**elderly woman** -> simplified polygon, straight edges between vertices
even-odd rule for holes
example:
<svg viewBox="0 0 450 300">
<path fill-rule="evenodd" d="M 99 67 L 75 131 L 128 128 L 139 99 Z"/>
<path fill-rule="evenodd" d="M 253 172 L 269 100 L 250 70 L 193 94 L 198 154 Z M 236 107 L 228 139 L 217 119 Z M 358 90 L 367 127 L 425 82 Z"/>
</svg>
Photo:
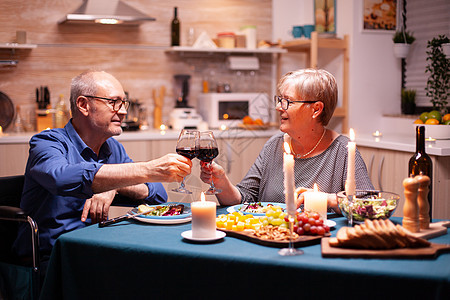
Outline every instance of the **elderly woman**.
<svg viewBox="0 0 450 300">
<path fill-rule="evenodd" d="M 276 108 L 280 115 L 280 129 L 283 133 L 274 136 L 265 144 L 256 161 L 242 181 L 236 186 L 232 185 L 225 173 L 224 169 L 215 163 L 209 169 L 205 164 L 201 170 L 201 179 L 208 184 L 212 177 L 216 187 L 222 189 L 222 193 L 216 195 L 221 205 L 233 205 L 245 202 L 264 201 L 269 202 L 284 202 L 283 163 L 284 141 L 288 142 L 295 159 L 295 183 L 297 195 L 297 207 L 303 202 L 302 192 L 312 188 L 315 182 L 321 191 L 328 193 L 328 206 L 338 212 L 336 193 L 345 189 L 348 153 L 347 146 L 349 139 L 326 127 L 332 116 L 337 103 L 337 86 L 335 78 L 326 70 L 303 69 L 285 74 L 280 80 L 278 87 L 280 95 L 274 97 Z M 374 189 L 368 176 L 365 164 L 359 152 L 356 151 L 356 189 Z"/>
</svg>

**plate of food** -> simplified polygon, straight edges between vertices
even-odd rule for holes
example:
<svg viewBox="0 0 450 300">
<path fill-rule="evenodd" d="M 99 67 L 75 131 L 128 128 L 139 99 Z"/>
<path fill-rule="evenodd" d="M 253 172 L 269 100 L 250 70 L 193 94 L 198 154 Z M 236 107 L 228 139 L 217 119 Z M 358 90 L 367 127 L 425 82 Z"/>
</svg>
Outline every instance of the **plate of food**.
<svg viewBox="0 0 450 300">
<path fill-rule="evenodd" d="M 271 207 L 276 206 L 281 207 L 284 212 L 285 207 L 287 206 L 283 203 L 269 202 L 254 202 L 250 203 L 247 203 L 231 206 L 227 208 L 227 212 L 231 213 L 236 212 L 241 212 L 244 214 L 251 214 L 255 216 L 265 216 L 265 214 Z"/>
<path fill-rule="evenodd" d="M 176 224 L 183 223 L 191 221 L 191 211 L 189 205 L 186 203 L 178 203 L 175 202 L 158 205 L 141 205 L 136 208 L 137 210 L 136 215 L 133 217 L 137 220 L 148 223 L 161 224 Z"/>
</svg>

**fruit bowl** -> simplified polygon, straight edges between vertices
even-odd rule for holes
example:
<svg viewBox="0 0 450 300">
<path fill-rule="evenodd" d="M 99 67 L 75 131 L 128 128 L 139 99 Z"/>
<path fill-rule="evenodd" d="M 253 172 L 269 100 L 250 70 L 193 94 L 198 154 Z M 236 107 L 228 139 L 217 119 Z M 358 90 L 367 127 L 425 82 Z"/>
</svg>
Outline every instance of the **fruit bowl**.
<svg viewBox="0 0 450 300">
<path fill-rule="evenodd" d="M 424 126 L 425 128 L 425 138 L 427 138 L 431 137 L 437 139 L 450 139 L 450 125 L 444 125 L 442 124 L 436 125 L 418 124 L 414 124 L 414 128 L 417 126 Z"/>
<path fill-rule="evenodd" d="M 391 217 L 397 207 L 400 198 L 399 195 L 391 192 L 387 192 L 372 190 L 357 190 L 353 199 L 352 214 L 349 214 L 349 202 L 347 197 L 345 191 L 342 191 L 337 194 L 338 204 L 339 208 L 344 216 L 348 219 L 352 216 L 353 223 L 362 223 L 367 219 L 371 220 L 380 219 L 387 219 Z"/>
</svg>

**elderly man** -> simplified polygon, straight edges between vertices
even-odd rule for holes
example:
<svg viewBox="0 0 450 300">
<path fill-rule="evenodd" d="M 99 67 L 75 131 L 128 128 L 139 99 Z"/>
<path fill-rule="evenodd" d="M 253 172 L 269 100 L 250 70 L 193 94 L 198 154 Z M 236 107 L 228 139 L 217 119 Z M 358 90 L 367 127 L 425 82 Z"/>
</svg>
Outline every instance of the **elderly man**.
<svg viewBox="0 0 450 300">
<path fill-rule="evenodd" d="M 136 199 L 142 199 L 151 205 L 166 202 L 167 194 L 160 182 L 177 182 L 190 173 L 192 164 L 190 160 L 177 154 L 168 154 L 152 161 L 135 163 L 129 158 L 121 144 L 111 137 L 122 134 L 121 124 L 126 114 L 129 105 L 122 87 L 118 80 L 106 72 L 90 71 L 81 74 L 72 80 L 70 102 L 72 118 L 64 128 L 47 130 L 37 134 L 31 138 L 29 156 L 25 173 L 25 181 L 21 204 L 22 209 L 36 220 L 40 231 L 40 248 L 42 255 L 49 255 L 56 239 L 62 234 L 106 219 L 110 205 L 117 193 Z M 31 256 L 31 249 L 28 242 L 29 228 L 22 226 L 14 246 L 15 252 L 21 257 Z"/>
</svg>

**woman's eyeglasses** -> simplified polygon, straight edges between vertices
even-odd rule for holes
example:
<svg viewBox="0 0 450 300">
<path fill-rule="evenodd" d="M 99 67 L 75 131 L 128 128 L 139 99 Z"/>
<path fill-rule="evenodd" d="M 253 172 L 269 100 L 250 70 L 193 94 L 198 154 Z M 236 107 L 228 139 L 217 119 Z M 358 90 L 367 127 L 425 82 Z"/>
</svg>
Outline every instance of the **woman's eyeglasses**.
<svg viewBox="0 0 450 300">
<path fill-rule="evenodd" d="M 287 99 L 280 96 L 275 95 L 274 97 L 275 107 L 279 103 L 281 104 L 281 108 L 284 110 L 287 110 L 289 106 L 289 104 L 294 103 L 314 103 L 320 101 L 318 100 L 314 100 L 310 101 L 304 100 L 295 100 L 297 101 Z"/>
<path fill-rule="evenodd" d="M 82 95 L 85 97 L 92 98 L 98 100 L 104 101 L 108 101 L 108 104 L 111 105 L 114 111 L 114 112 L 118 112 L 121 108 L 123 104 L 124 107 L 126 111 L 129 108 L 130 104 L 130 102 L 126 99 L 113 99 L 95 96 L 86 95 Z"/>
</svg>

